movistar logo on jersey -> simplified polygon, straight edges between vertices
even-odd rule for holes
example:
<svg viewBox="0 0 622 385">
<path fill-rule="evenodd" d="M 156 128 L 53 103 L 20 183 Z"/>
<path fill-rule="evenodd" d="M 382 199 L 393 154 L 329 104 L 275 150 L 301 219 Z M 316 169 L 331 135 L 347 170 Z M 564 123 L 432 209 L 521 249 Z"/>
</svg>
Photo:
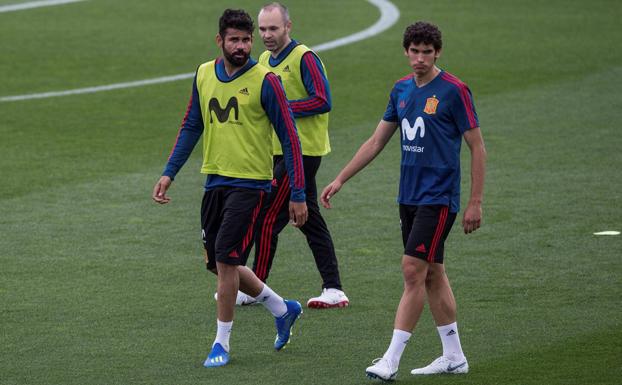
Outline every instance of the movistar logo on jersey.
<svg viewBox="0 0 622 385">
<path fill-rule="evenodd" d="M 425 135 L 425 125 L 424 121 L 421 117 L 417 117 L 413 126 L 406 117 L 401 122 L 402 138 L 403 142 L 407 141 L 414 141 L 418 134 L 422 139 Z M 403 144 L 402 147 L 403 151 L 420 153 L 424 152 L 424 147 L 419 147 L 421 146 Z"/>
<path fill-rule="evenodd" d="M 414 125 L 411 125 L 408 119 L 404 118 L 401 125 L 402 131 L 403 140 L 407 140 L 411 141 L 415 139 L 418 132 L 422 139 L 425 135 L 425 125 L 424 121 L 421 117 L 417 117 L 415 121 Z"/>
<path fill-rule="evenodd" d="M 238 101 L 236 97 L 231 97 L 224 108 L 221 107 L 219 101 L 215 98 L 211 98 L 208 105 L 210 116 L 210 123 L 213 123 L 213 117 L 212 113 L 214 113 L 219 122 L 222 123 L 229 121 L 230 111 L 233 110 L 234 112 L 235 121 L 238 121 L 239 115 L 239 110 Z"/>
</svg>

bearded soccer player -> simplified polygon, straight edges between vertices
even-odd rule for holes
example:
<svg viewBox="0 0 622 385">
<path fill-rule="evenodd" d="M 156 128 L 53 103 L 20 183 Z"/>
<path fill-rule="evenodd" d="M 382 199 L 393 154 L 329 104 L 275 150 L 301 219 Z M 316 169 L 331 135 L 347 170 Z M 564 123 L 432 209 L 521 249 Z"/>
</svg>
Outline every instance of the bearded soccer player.
<svg viewBox="0 0 622 385">
<path fill-rule="evenodd" d="M 397 130 L 401 140 L 401 163 L 398 201 L 404 250 L 401 264 L 404 282 L 403 293 L 396 313 L 392 339 L 386 353 L 366 369 L 367 376 L 387 381 L 395 379 L 402 354 L 427 300 L 441 340 L 443 353 L 428 366 L 412 370 L 413 375 L 446 373 L 451 374 L 463 374 L 468 372 L 469 367 L 461 346 L 456 319 L 456 302 L 444 268 L 444 242 L 459 211 L 460 199 L 460 149 L 463 136 L 471 154 L 471 194 L 461 222 L 464 232 L 468 234 L 478 229 L 481 222 L 486 153 L 470 90 L 461 80 L 436 66 L 442 47 L 441 32 L 434 24 L 418 22 L 406 28 L 403 38 L 403 46 L 413 73 L 395 82 L 384 116 L 373 134 L 362 146 L 331 184 L 322 191 L 321 200 L 324 207 L 331 208 L 330 200 L 346 182 L 375 158 Z"/>
<path fill-rule="evenodd" d="M 207 175 L 201 210 L 201 222 L 207 269 L 218 275 L 217 332 L 211 351 L 204 363 L 205 367 L 223 366 L 229 362 L 229 338 L 233 322 L 236 294 L 240 288 L 262 304 L 274 315 L 277 332 L 274 348 L 279 351 L 289 342 L 291 328 L 303 311 L 299 302 L 282 298 L 259 279 L 245 265 L 246 248 L 250 245 L 257 216 L 267 193 L 271 189 L 272 171 L 272 132 L 274 131 L 282 146 L 291 191 L 288 215 L 293 224 L 298 227 L 303 226 L 307 219 L 303 165 L 300 144 L 294 120 L 279 79 L 250 57 L 254 26 L 251 18 L 245 11 L 227 9 L 221 17 L 216 42 L 222 52 L 222 57 L 199 66 L 194 79 L 191 99 L 175 144 L 163 173 L 153 190 L 153 199 L 160 204 L 169 203 L 170 199 L 166 194 L 175 176 L 187 160 L 199 139 L 203 134 L 203 161 L 201 172 Z"/>
<path fill-rule="evenodd" d="M 299 228 L 306 238 L 323 282 L 321 294 L 308 300 L 307 307 L 319 309 L 344 307 L 349 305 L 349 301 L 342 289 L 335 248 L 328 228 L 321 214 L 317 199 L 316 175 L 323 156 L 331 152 L 328 133 L 328 113 L 331 108 L 331 101 L 329 85 L 323 64 L 317 55 L 306 46 L 290 38 L 291 24 L 288 10 L 284 5 L 275 2 L 264 6 L 260 11 L 258 18 L 259 33 L 267 50 L 260 55 L 258 61 L 281 79 L 296 121 L 302 148 L 306 187 L 306 201 L 309 213 L 307 223 Z M 274 171 L 273 188 L 265 201 L 257 222 L 255 240 L 255 254 L 253 269 L 258 278 L 266 283 L 276 252 L 279 234 L 289 221 L 288 208 L 289 184 L 282 150 L 277 138 L 273 135 Z M 254 303 L 253 299 L 239 292 L 237 302 L 242 305 Z"/>
</svg>

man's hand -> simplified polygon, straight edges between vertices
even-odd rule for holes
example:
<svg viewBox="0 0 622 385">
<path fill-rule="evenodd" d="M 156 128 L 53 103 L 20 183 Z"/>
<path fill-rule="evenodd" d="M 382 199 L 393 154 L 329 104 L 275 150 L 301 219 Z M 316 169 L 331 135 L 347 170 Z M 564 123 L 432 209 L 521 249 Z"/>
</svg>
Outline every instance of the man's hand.
<svg viewBox="0 0 622 385">
<path fill-rule="evenodd" d="M 166 193 L 172 182 L 171 178 L 167 176 L 162 176 L 155 185 L 153 191 L 152 195 L 152 199 L 156 202 L 160 204 L 166 204 L 170 202 L 170 197 L 167 196 Z"/>
<path fill-rule="evenodd" d="M 294 227 L 300 228 L 306 223 L 308 216 L 308 212 L 306 202 L 294 202 L 290 201 L 289 206 L 289 215 L 290 221 Z"/>
<path fill-rule="evenodd" d="M 465 234 L 471 233 L 475 231 L 480 227 L 481 223 L 482 211 L 480 202 L 469 201 L 463 217 L 462 223 Z"/>
<path fill-rule="evenodd" d="M 330 209 L 332 207 L 330 203 L 330 199 L 340 190 L 343 184 L 340 182 L 336 180 L 335 180 L 323 189 L 320 199 L 320 200 L 324 208 Z"/>
</svg>

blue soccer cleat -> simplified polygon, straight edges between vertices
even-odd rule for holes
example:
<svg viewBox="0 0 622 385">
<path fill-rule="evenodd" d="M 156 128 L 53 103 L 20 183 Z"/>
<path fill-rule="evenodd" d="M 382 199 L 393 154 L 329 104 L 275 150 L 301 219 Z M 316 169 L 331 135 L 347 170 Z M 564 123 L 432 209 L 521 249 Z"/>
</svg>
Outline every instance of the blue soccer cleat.
<svg viewBox="0 0 622 385">
<path fill-rule="evenodd" d="M 291 333 L 291 330 L 295 322 L 302 315 L 302 307 L 299 302 L 292 300 L 284 300 L 287 308 L 287 312 L 283 316 L 275 318 L 275 322 L 277 331 L 277 335 L 275 340 L 274 347 L 277 351 L 282 349 L 289 341 Z"/>
<path fill-rule="evenodd" d="M 220 343 L 213 344 L 213 346 L 211 351 L 208 356 L 203 365 L 205 367 L 217 367 L 226 365 L 229 361 L 229 356 L 228 352 L 224 349 Z"/>
</svg>

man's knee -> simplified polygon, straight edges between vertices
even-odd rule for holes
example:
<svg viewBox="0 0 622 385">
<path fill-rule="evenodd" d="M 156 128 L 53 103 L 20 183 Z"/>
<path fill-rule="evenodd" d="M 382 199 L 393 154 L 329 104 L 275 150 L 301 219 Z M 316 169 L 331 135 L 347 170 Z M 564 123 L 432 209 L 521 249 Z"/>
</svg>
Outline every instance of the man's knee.
<svg viewBox="0 0 622 385">
<path fill-rule="evenodd" d="M 402 262 L 402 269 L 404 280 L 404 284 L 408 287 L 423 286 L 425 283 L 427 272 L 427 262 L 411 256 L 405 255 L 404 254 Z"/>
<path fill-rule="evenodd" d="M 441 264 L 433 263 L 432 265 L 431 263 L 426 276 L 426 286 L 430 287 L 435 285 L 444 284 L 446 277 L 444 266 Z"/>
</svg>

